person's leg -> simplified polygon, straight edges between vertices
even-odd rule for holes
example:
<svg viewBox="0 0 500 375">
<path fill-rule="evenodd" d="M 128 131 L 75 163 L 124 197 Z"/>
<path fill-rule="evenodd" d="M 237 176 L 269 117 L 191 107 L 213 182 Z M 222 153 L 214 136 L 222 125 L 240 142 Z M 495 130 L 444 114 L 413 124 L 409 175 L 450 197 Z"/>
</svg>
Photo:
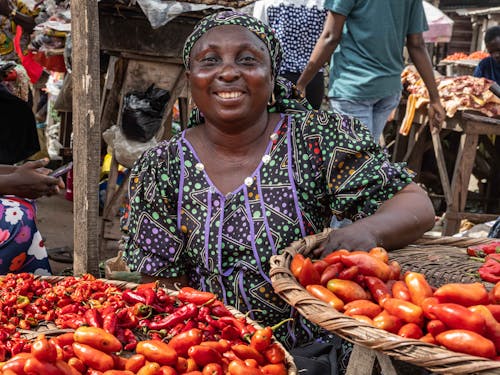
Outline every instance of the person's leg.
<svg viewBox="0 0 500 375">
<path fill-rule="evenodd" d="M 391 113 L 398 105 L 401 97 L 401 92 L 381 99 L 376 102 L 373 106 L 373 132 L 375 139 L 378 141 L 382 133 L 387 122 L 388 118 Z"/>
<path fill-rule="evenodd" d="M 332 110 L 357 118 L 369 129 L 373 135 L 373 103 L 370 101 L 355 101 L 347 100 L 336 98 L 330 98 L 330 103 Z"/>
<path fill-rule="evenodd" d="M 321 106 L 324 94 L 324 76 L 322 71 L 316 74 L 311 81 L 306 87 L 306 98 L 313 108 L 317 110 Z M 285 72 L 280 75 L 295 84 L 300 76 L 300 73 Z"/>
<path fill-rule="evenodd" d="M 306 87 L 306 97 L 308 101 L 314 109 L 318 110 L 320 108 L 323 101 L 324 95 L 325 84 L 324 79 L 324 75 L 322 71 L 317 73 Z"/>
</svg>

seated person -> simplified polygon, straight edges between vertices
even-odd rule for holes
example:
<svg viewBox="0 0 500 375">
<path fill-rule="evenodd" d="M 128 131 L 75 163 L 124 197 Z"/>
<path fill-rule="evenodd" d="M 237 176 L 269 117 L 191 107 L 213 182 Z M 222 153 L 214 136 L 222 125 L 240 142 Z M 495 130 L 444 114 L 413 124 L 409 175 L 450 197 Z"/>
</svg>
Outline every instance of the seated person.
<svg viewBox="0 0 500 375">
<path fill-rule="evenodd" d="M 20 166 L 0 165 L 0 274 L 27 272 L 43 275 L 50 275 L 51 271 L 45 246 L 35 223 L 36 209 L 33 199 L 58 193 L 64 185 L 61 179 L 48 176 L 49 169 L 44 168 L 48 162 L 47 158 L 27 163 Z"/>
<path fill-rule="evenodd" d="M 433 226 L 434 218 L 433 207 L 425 192 L 413 183 L 410 173 L 400 165 L 391 164 L 383 151 L 373 140 L 367 128 L 354 118 L 331 112 L 315 111 L 289 82 L 277 76 L 282 58 L 281 46 L 271 29 L 253 17 L 231 11 L 226 11 L 207 16 L 197 25 L 185 44 L 183 56 L 193 100 L 196 104 L 188 129 L 146 152 L 136 163 L 131 173 L 129 190 L 130 210 L 124 229 L 125 258 L 131 270 L 142 273 L 144 283 L 158 278 L 166 286 L 178 281 L 196 288 L 213 292 L 226 304 L 234 306 L 262 324 L 271 326 L 287 318 L 295 318 L 275 331 L 276 336 L 288 349 L 317 341 L 330 342 L 332 336 L 303 318 L 274 292 L 269 278 L 270 256 L 277 254 L 294 241 L 323 231 L 329 224 L 332 214 L 353 219 L 354 223 L 334 231 L 316 253 L 321 257 L 338 248 L 368 250 L 376 246 L 395 249 L 414 241 Z M 292 351 L 299 368 L 307 368 L 313 361 Z M 330 365 L 318 370 L 324 375 L 330 373 Z"/>
<path fill-rule="evenodd" d="M 491 55 L 481 60 L 475 69 L 473 75 L 476 77 L 483 77 L 494 81 L 498 84 L 500 84 L 500 26 L 495 26 L 488 28 L 485 34 L 484 40 L 488 53 Z"/>
</svg>

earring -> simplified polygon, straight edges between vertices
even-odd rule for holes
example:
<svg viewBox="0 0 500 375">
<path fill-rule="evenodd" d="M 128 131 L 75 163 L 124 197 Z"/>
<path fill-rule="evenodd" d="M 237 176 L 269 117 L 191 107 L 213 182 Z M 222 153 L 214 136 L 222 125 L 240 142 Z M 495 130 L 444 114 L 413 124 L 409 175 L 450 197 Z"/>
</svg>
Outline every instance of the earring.
<svg viewBox="0 0 500 375">
<path fill-rule="evenodd" d="M 273 106 L 276 104 L 276 101 L 274 92 L 273 92 L 270 99 L 269 98 L 268 106 L 272 107 Z"/>
</svg>

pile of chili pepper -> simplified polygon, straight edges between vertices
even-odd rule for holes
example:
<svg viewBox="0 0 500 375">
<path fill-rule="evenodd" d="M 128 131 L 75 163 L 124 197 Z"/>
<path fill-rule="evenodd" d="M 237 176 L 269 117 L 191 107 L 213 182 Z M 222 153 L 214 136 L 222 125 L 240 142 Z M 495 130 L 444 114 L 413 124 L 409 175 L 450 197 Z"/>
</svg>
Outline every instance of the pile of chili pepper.
<svg viewBox="0 0 500 375">
<path fill-rule="evenodd" d="M 470 259 L 476 260 L 483 263 L 478 269 L 478 273 L 482 280 L 493 283 L 496 283 L 500 281 L 500 241 L 495 241 L 490 243 L 481 245 L 471 246 L 467 248 L 467 253 L 470 257 Z"/>
<path fill-rule="evenodd" d="M 122 290 L 90 275 L 85 275 L 80 278 L 68 277 L 54 284 L 36 278 L 31 274 L 10 274 L 0 278 L 0 306 L 2 312 L 0 316 L 0 360 L 4 360 L 22 352 L 29 352 L 32 344 L 18 333 L 15 328 L 34 329 L 45 321 L 52 321 L 60 328 L 77 329 L 82 326 L 100 329 L 117 337 L 127 351 L 135 350 L 140 337 L 146 336 L 152 339 L 166 340 L 194 329 L 200 330 L 204 341 L 218 340 L 222 339 L 242 343 L 249 342 L 250 338 L 255 332 L 255 327 L 246 320 L 245 316 L 235 317 L 214 294 L 187 287 L 180 289 L 176 296 L 169 295 L 165 289 L 159 288 L 154 283 L 140 285 L 134 290 Z"/>
<path fill-rule="evenodd" d="M 285 361 L 285 353 L 281 346 L 273 342 L 273 327 L 268 327 L 257 330 L 252 336 L 250 345 L 238 340 L 234 341 L 223 339 L 207 341 L 199 329 L 194 328 L 173 337 L 167 342 L 155 339 L 139 341 L 134 353 L 124 355 L 122 343 L 117 337 L 100 328 L 90 327 L 80 327 L 73 333 L 68 333 L 48 339 L 42 334 L 32 344 L 29 352 L 17 354 L 7 361 L 0 364 L 0 375 L 27 374 L 78 375 L 151 375 L 204 374 L 217 375 L 227 374 L 234 375 L 286 375 L 288 372 Z"/>
<path fill-rule="evenodd" d="M 500 280 L 489 292 L 482 283 L 451 283 L 434 288 L 429 285 L 424 274 L 413 272 L 407 272 L 401 276 L 399 264 L 390 261 L 387 252 L 381 248 L 373 248 L 369 252 L 337 250 L 320 260 L 305 258 L 300 253 L 294 256 L 290 264 L 290 270 L 297 280 L 313 296 L 323 301 L 336 310 L 367 324 L 401 336 L 443 346 L 450 350 L 491 359 L 500 359 Z M 495 272 L 500 269 L 499 243 L 468 250 L 470 254 L 477 256 L 484 253 L 486 261 L 483 269 Z"/>
</svg>

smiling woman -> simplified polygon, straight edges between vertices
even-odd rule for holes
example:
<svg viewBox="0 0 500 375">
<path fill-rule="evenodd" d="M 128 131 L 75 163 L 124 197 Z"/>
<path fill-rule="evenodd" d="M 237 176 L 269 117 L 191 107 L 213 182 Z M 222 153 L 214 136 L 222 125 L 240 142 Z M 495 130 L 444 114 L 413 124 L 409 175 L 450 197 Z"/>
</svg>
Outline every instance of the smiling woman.
<svg viewBox="0 0 500 375">
<path fill-rule="evenodd" d="M 416 239 L 433 224 L 433 208 L 424 192 L 411 182 L 411 176 L 401 165 L 391 164 L 384 153 L 375 143 L 369 132 L 358 120 L 334 113 L 313 110 L 291 83 L 277 76 L 282 55 L 280 44 L 269 28 L 250 16 L 228 11 L 205 17 L 187 40 L 184 49 L 184 60 L 193 98 L 197 106 L 191 116 L 189 129 L 145 153 L 132 169 L 129 188 L 130 211 L 124 227 L 125 258 L 131 269 L 143 273 L 144 281 L 159 279 L 168 285 L 175 281 L 217 294 L 227 304 L 248 312 L 251 318 L 270 326 L 289 318 L 293 318 L 274 332 L 282 343 L 293 350 L 299 368 L 307 368 L 310 374 L 336 373 L 335 350 L 339 341 L 304 319 L 274 293 L 269 276 L 269 258 L 297 239 L 322 231 L 334 215 L 354 219 L 354 224 L 335 231 L 317 252 L 321 257 L 338 248 L 367 250 L 382 244 L 388 249 L 400 247 Z M 326 351 L 326 362 L 309 360 Z M 299 347 L 312 343 L 307 350 L 300 355 Z"/>
</svg>

